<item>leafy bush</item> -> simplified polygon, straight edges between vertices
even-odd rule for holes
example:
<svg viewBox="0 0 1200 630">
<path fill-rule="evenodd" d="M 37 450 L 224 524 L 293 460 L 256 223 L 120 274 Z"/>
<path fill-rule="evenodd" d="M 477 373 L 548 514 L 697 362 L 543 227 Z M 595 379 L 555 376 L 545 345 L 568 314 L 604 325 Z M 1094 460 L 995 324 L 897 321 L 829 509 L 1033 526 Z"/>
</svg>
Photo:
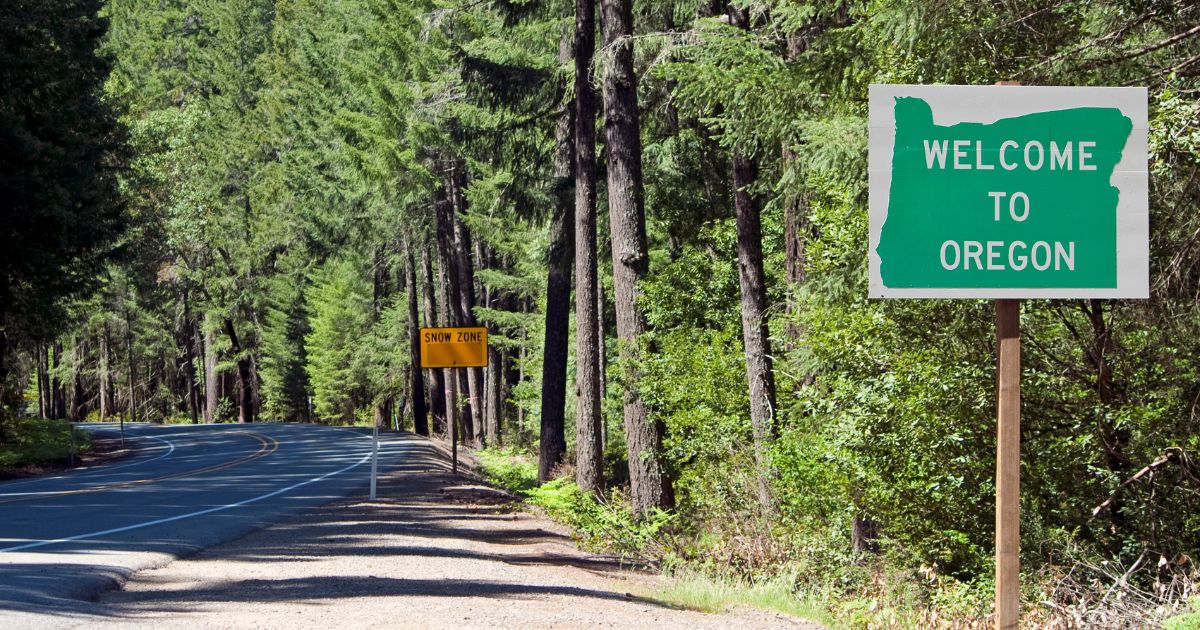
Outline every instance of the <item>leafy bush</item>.
<svg viewBox="0 0 1200 630">
<path fill-rule="evenodd" d="M 1164 621 L 1163 626 L 1164 630 L 1200 630 L 1200 598 L 1194 598 L 1191 604 L 1192 611 L 1172 617 Z"/>
<path fill-rule="evenodd" d="M 645 559 L 655 559 L 662 557 L 665 546 L 663 537 L 666 528 L 677 522 L 677 515 L 657 508 L 642 518 L 636 518 L 624 497 L 615 491 L 606 500 L 601 500 L 579 488 L 571 478 L 559 478 L 525 492 L 528 502 L 544 509 L 553 518 L 570 526 L 587 547 Z"/>
<path fill-rule="evenodd" d="M 0 473 L 24 466 L 68 461 L 72 454 L 78 454 L 91 448 L 90 436 L 88 432 L 75 428 L 68 422 L 60 420 L 43 420 L 32 418 L 6 418 L 0 416 L 3 427 L 4 442 L 0 444 Z"/>
<path fill-rule="evenodd" d="M 528 458 L 524 456 L 515 448 L 499 448 L 493 447 L 483 449 L 475 452 L 475 456 L 479 463 L 485 476 L 493 483 L 513 493 L 521 493 L 537 486 L 537 466 Z"/>
</svg>

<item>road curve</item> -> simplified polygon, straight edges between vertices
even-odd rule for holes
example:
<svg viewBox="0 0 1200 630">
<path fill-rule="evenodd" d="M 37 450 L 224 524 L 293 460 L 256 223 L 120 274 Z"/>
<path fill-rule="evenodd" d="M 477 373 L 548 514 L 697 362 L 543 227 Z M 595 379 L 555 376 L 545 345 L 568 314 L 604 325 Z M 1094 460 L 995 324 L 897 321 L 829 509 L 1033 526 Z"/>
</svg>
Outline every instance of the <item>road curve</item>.
<svg viewBox="0 0 1200 630">
<path fill-rule="evenodd" d="M 309 425 L 267 423 L 239 425 L 164 425 L 126 424 L 125 437 L 139 447 L 136 455 L 113 463 L 53 476 L 0 483 L 0 621 L 42 614 L 69 614 L 78 602 L 122 583 L 129 574 L 234 538 L 364 488 L 370 476 L 371 433 L 358 429 Z M 380 469 L 390 468 L 403 458 L 402 446 L 385 438 L 381 440 Z M 81 425 L 97 432 L 113 432 L 114 425 Z"/>
</svg>

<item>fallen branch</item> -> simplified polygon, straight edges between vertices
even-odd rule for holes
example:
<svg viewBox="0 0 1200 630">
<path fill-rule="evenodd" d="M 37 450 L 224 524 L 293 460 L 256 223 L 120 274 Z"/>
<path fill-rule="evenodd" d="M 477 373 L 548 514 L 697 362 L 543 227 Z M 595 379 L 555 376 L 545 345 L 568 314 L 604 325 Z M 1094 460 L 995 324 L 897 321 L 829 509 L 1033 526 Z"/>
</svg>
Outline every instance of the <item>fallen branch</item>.
<svg viewBox="0 0 1200 630">
<path fill-rule="evenodd" d="M 1178 463 L 1186 469 L 1189 463 L 1185 452 L 1178 446 L 1165 449 L 1164 453 L 1124 482 L 1113 492 L 1111 496 L 1093 510 L 1092 518 L 1097 517 L 1112 505 L 1124 489 L 1144 477 L 1171 463 Z"/>
</svg>

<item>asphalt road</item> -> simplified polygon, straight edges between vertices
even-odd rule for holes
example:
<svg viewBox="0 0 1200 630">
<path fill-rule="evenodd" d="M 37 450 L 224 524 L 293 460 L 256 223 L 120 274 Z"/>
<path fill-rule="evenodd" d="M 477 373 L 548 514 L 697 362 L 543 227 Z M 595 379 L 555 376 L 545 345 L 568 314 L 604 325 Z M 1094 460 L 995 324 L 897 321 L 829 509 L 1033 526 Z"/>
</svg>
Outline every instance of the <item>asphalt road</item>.
<svg viewBox="0 0 1200 630">
<path fill-rule="evenodd" d="M 90 469 L 77 469 L 60 475 L 0 483 L 0 627 L 48 626 L 56 615 L 70 615 L 101 592 L 118 586 L 134 571 L 162 565 L 212 545 L 228 541 L 298 513 L 366 489 L 370 477 L 371 432 L 334 426 L 272 424 L 158 426 L 126 423 L 125 437 L 139 446 L 135 455 Z M 380 471 L 391 468 L 404 458 L 405 444 L 381 437 Z M 113 425 L 83 425 L 95 431 L 113 431 Z"/>
</svg>

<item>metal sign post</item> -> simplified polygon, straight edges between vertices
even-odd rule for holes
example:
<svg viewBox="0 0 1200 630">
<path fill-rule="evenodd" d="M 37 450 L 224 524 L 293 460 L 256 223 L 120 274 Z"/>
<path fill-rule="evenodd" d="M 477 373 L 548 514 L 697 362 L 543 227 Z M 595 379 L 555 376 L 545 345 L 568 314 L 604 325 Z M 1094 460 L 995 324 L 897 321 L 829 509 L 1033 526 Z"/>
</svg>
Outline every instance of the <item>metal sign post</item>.
<svg viewBox="0 0 1200 630">
<path fill-rule="evenodd" d="M 373 423 L 373 439 L 371 461 L 370 500 L 375 502 L 376 498 L 377 478 L 378 465 L 379 433 L 378 423 Z"/>
<path fill-rule="evenodd" d="M 427 328 L 420 329 L 420 348 L 421 368 L 455 368 L 486 367 L 488 363 L 488 331 L 485 327 L 463 328 Z M 452 461 L 452 473 L 458 473 L 457 387 L 449 387 L 447 422 L 449 423 Z"/>
</svg>

